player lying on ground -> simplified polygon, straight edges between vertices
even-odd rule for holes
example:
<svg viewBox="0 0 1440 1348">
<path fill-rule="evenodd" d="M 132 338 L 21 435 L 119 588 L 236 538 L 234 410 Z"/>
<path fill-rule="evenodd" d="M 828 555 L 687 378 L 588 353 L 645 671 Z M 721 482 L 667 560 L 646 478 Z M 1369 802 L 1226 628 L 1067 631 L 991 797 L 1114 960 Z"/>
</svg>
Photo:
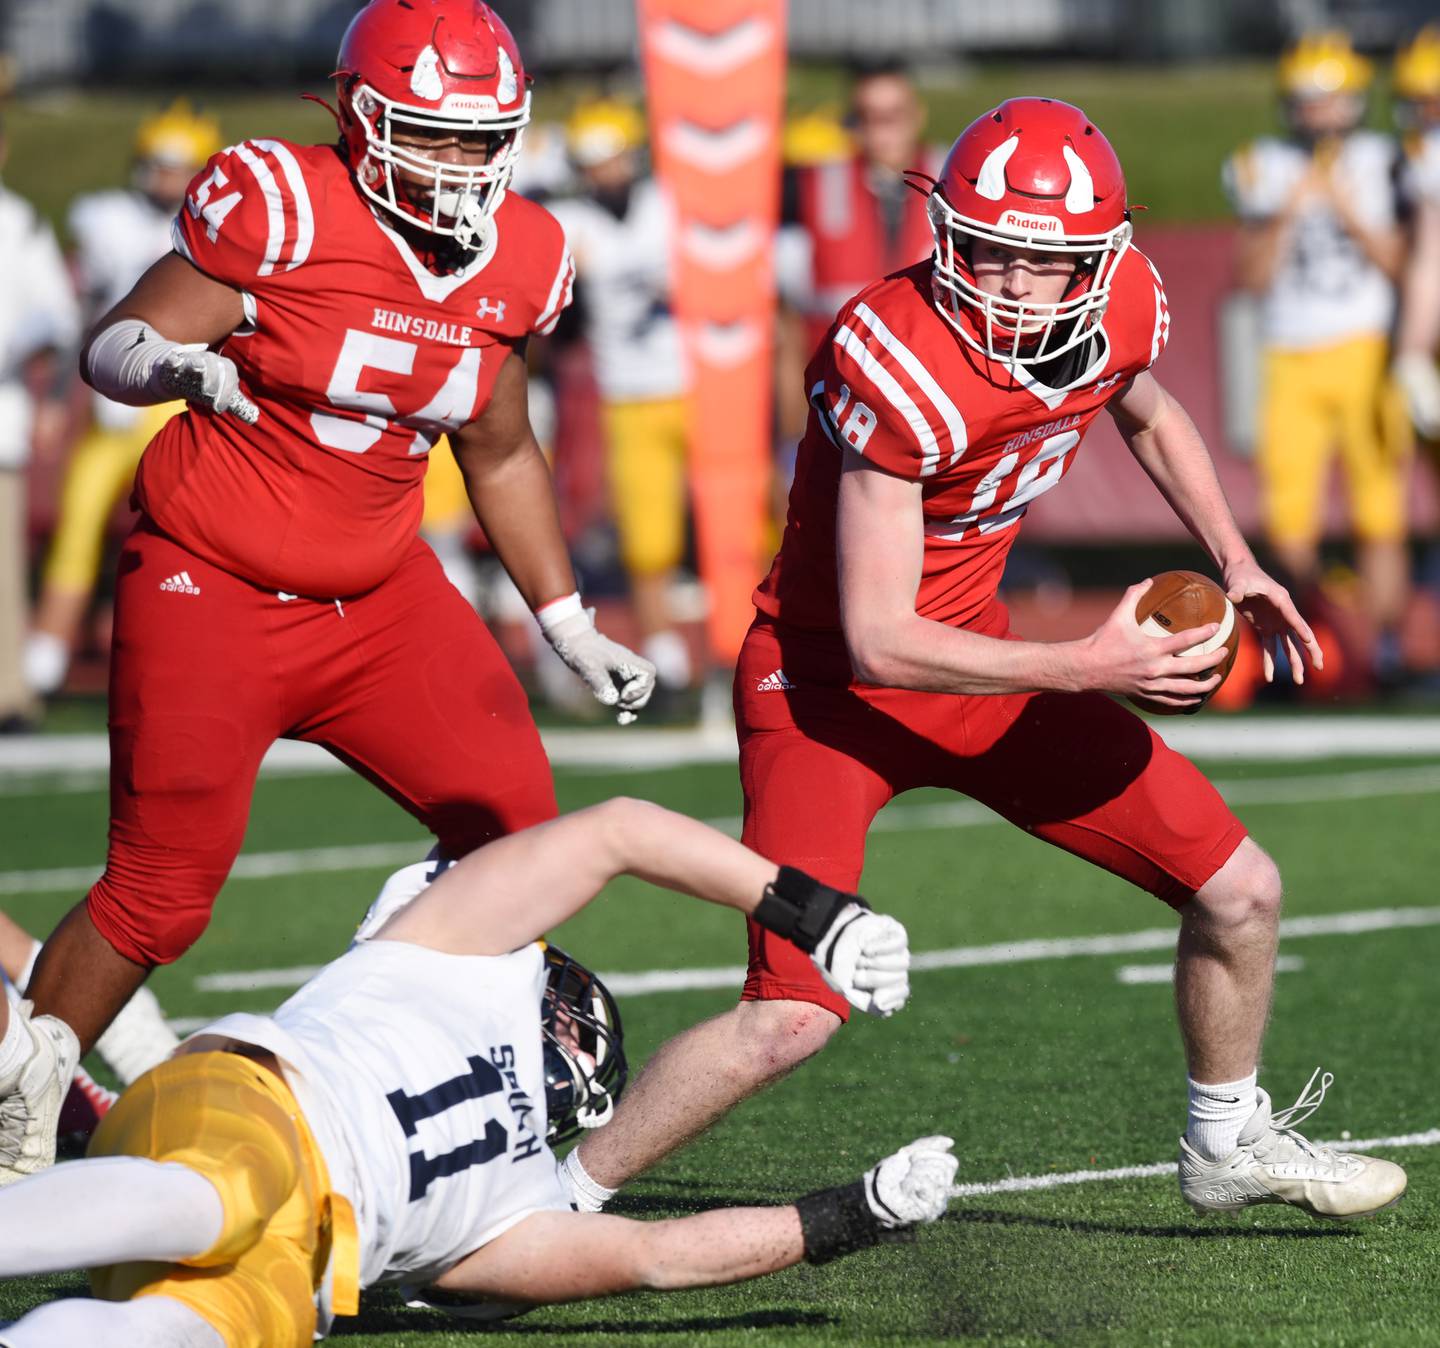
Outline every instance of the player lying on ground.
<svg viewBox="0 0 1440 1348">
<path fill-rule="evenodd" d="M 788 1206 L 719 1210 L 684 1219 L 646 1223 L 573 1211 L 546 1139 L 604 1119 L 623 1066 L 614 1003 L 595 977 L 536 938 L 576 913 L 622 872 L 741 911 L 806 948 L 828 985 L 860 1009 L 888 1016 L 907 999 L 909 951 L 902 925 L 689 819 L 645 802 L 617 799 L 510 836 L 474 853 L 413 898 L 415 866 L 395 877 L 362 926 L 356 943 L 269 1018 L 234 1014 L 209 1027 L 124 1095 L 97 1132 L 89 1159 L 59 1166 L 0 1191 L 0 1276 L 90 1267 L 96 1297 L 46 1304 L 0 1334 L 3 1348 L 155 1348 L 303 1348 L 334 1314 L 355 1314 L 357 1287 L 389 1282 L 433 1284 L 452 1293 L 533 1304 L 635 1289 L 703 1286 L 750 1278 L 806 1260 L 821 1262 L 943 1213 L 956 1164 L 949 1138 L 924 1138 L 876 1165 L 859 1182 L 809 1195 Z"/>
<path fill-rule="evenodd" d="M 501 650 L 418 536 L 428 450 L 447 434 L 479 523 L 558 655 L 622 721 L 633 720 L 653 690 L 654 667 L 598 633 L 578 594 L 547 463 L 528 422 L 525 345 L 550 330 L 569 299 L 573 268 L 558 221 L 507 189 L 531 109 L 528 82 L 513 36 L 481 0 L 370 0 L 349 25 L 337 61 L 338 142 L 304 146 L 263 138 L 223 150 L 197 175 L 174 222 L 174 246 L 95 327 L 82 353 L 83 372 L 96 391 L 133 406 L 188 400 L 145 450 L 135 484 L 138 521 L 119 558 L 109 706 L 111 785 L 106 871 L 47 939 L 30 987 L 40 1033 L 54 1040 L 63 1081 L 154 966 L 175 961 L 199 938 L 243 839 L 254 782 L 266 750 L 281 736 L 320 744 L 421 820 L 451 858 L 557 813 L 549 765 L 523 691 Z M 0 1185 L 51 1163 L 54 1138 L 28 1130 L 30 1151 L 13 1159 L 17 1125 L 54 1095 L 26 1060 L 32 1031 L 0 1009 Z"/>
<path fill-rule="evenodd" d="M 1137 586 L 1088 639 L 1057 644 L 1016 640 L 996 589 L 1028 503 L 1061 481 L 1091 421 L 1108 409 L 1138 462 L 1211 558 L 1229 596 L 1264 640 L 1267 677 L 1282 649 L 1297 682 L 1320 651 L 1285 590 L 1261 569 L 1237 527 L 1194 423 L 1148 371 L 1169 336 L 1169 311 L 1156 270 L 1133 246 L 1122 168 L 1105 138 L 1080 110 L 1049 99 L 1012 99 L 983 116 L 958 138 L 928 198 L 937 254 L 868 287 L 842 309 L 805 376 L 812 412 L 800 449 L 786 532 L 737 666 L 735 690 L 747 844 L 846 890 L 858 883 L 870 821 L 891 797 L 920 786 L 965 792 L 1032 834 L 1122 876 L 1176 908 L 1180 919 L 1175 988 L 1190 1085 L 1179 1171 L 1184 1198 L 1205 1211 L 1287 1201 L 1315 1215 L 1362 1216 L 1398 1199 L 1405 1173 L 1390 1162 L 1318 1149 L 1293 1130 L 1314 1099 L 1275 1116 L 1255 1077 L 1271 994 L 1281 895 L 1279 872 L 1198 769 L 1107 693 L 1133 694 L 1183 710 L 1214 689 L 1223 654 L 1178 654 L 1217 631 L 1214 625 L 1156 640 L 1136 626 Z M 849 1013 L 790 942 L 751 925 L 749 973 L 741 1005 L 662 1046 L 608 1128 L 566 1158 L 578 1201 L 592 1205 L 713 1119 L 822 1048 Z M 958 901 L 984 902 L 958 881 Z"/>
</svg>

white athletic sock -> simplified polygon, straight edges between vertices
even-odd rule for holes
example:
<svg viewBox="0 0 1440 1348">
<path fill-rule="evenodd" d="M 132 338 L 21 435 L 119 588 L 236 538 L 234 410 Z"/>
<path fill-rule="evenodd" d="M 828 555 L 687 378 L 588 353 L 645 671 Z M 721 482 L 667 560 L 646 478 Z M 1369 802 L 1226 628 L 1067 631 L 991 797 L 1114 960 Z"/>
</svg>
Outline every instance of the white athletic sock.
<svg viewBox="0 0 1440 1348">
<path fill-rule="evenodd" d="M 40 953 L 43 947 L 43 943 L 37 939 L 33 941 L 25 962 L 15 982 L 16 989 L 23 996 L 26 992 Z"/>
<path fill-rule="evenodd" d="M 8 1007 L 8 1019 L 5 1033 L 0 1038 L 0 1082 L 18 1073 L 33 1051 L 33 1042 L 27 1029 L 22 1022 L 21 1012 L 17 1002 L 11 1001 Z"/>
<path fill-rule="evenodd" d="M 162 1009 L 153 992 L 143 985 L 133 994 L 95 1044 L 95 1050 L 125 1086 L 170 1056 L 180 1041 L 165 1020 Z"/>
<path fill-rule="evenodd" d="M 207 1179 L 184 1165 L 123 1156 L 67 1162 L 0 1189 L 0 1277 L 34 1275 L 139 1261 L 173 1262 L 202 1254 L 214 1245 L 223 1228 L 224 1210 L 218 1191 Z"/>
<path fill-rule="evenodd" d="M 221 1334 L 196 1311 L 171 1297 L 155 1295 L 121 1303 L 80 1298 L 52 1302 L 37 1308 L 14 1325 L 0 1328 L 0 1348 L 133 1348 L 225 1348 Z"/>
<path fill-rule="evenodd" d="M 600 1212 L 617 1191 L 606 1187 L 592 1178 L 581 1163 L 578 1147 L 570 1152 L 560 1167 L 560 1178 L 569 1190 L 575 1207 L 579 1212 Z"/>
<path fill-rule="evenodd" d="M 1247 1077 L 1230 1083 L 1203 1084 L 1190 1079 L 1186 1138 L 1192 1148 L 1211 1161 L 1223 1160 L 1235 1150 L 1242 1128 L 1258 1106 L 1257 1073 L 1253 1071 Z"/>
</svg>

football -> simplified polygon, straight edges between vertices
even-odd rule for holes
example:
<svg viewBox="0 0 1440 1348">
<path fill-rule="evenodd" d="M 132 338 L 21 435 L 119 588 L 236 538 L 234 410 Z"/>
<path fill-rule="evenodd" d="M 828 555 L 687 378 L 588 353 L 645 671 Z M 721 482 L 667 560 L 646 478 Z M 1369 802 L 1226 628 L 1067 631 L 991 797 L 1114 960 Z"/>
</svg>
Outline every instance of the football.
<svg viewBox="0 0 1440 1348">
<path fill-rule="evenodd" d="M 1208 640 L 1188 648 L 1183 654 L 1202 654 L 1226 647 L 1227 655 L 1218 668 L 1222 682 L 1195 706 L 1181 708 L 1160 704 L 1145 698 L 1132 696 L 1129 700 L 1142 710 L 1159 715 L 1192 714 L 1204 706 L 1228 676 L 1236 658 L 1240 636 L 1236 611 L 1223 590 L 1206 576 L 1191 571 L 1177 570 L 1159 574 L 1137 604 L 1136 620 L 1142 631 L 1158 638 L 1211 623 L 1220 623 L 1219 631 Z M 1198 681 L 1210 677 L 1208 673 L 1194 676 Z"/>
</svg>

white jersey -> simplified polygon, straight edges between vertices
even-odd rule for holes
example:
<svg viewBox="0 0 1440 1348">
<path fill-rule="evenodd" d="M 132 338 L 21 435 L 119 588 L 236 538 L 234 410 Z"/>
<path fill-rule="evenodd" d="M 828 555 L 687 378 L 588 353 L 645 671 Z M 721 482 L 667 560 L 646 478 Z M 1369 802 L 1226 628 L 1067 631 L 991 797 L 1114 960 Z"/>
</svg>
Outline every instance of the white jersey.
<svg viewBox="0 0 1440 1348">
<path fill-rule="evenodd" d="M 670 309 L 670 254 L 673 226 L 669 201 L 653 178 L 635 183 L 623 219 L 585 197 L 550 202 L 549 208 L 563 226 L 583 288 L 587 337 L 602 398 L 613 403 L 679 397 L 689 388 L 679 329 Z"/>
<path fill-rule="evenodd" d="M 1301 208 L 1288 246 L 1262 303 L 1262 325 L 1266 343 L 1284 349 L 1305 349 L 1331 345 L 1358 336 L 1388 334 L 1395 315 L 1395 286 L 1367 257 L 1327 203 L 1314 200 Z M 1235 211 L 1245 222 L 1262 223 L 1281 211 L 1312 162 L 1307 149 L 1289 140 L 1263 137 L 1233 155 L 1224 166 L 1223 181 Z M 1396 226 L 1397 208 L 1394 168 L 1397 149 L 1392 137 L 1363 129 L 1344 137 L 1333 171 L 1361 225 L 1381 231 Z"/>
<path fill-rule="evenodd" d="M 0 186 L 0 322 L 0 470 L 19 470 L 29 458 L 33 406 L 22 379 L 25 361 L 46 348 L 67 348 L 78 338 L 79 316 L 71 282 L 52 231 L 25 199 Z"/>
<path fill-rule="evenodd" d="M 1440 126 L 1429 130 L 1406 158 L 1402 176 L 1402 189 L 1407 202 L 1413 205 L 1421 202 L 1440 208 Z"/>
<path fill-rule="evenodd" d="M 201 1032 L 259 1045 L 278 1056 L 327 1164 L 332 1187 L 353 1204 L 359 1233 L 361 1285 L 430 1281 L 537 1210 L 570 1210 L 548 1145 L 540 1014 L 546 976 L 542 948 L 535 943 L 501 957 L 458 957 L 400 941 L 363 939 L 313 978 L 271 1016 L 227 1015 Z M 321 1294 L 322 1327 L 329 1327 L 325 1294 Z"/>
<path fill-rule="evenodd" d="M 130 190 L 109 190 L 80 196 L 72 204 L 66 224 L 74 243 L 78 284 L 92 314 L 99 316 L 124 297 L 147 269 L 172 249 L 171 228 L 174 213 L 163 211 L 138 192 Z M 117 403 L 96 393 L 93 401 L 96 422 L 110 429 L 124 429 L 134 424 L 144 410 Z"/>
</svg>

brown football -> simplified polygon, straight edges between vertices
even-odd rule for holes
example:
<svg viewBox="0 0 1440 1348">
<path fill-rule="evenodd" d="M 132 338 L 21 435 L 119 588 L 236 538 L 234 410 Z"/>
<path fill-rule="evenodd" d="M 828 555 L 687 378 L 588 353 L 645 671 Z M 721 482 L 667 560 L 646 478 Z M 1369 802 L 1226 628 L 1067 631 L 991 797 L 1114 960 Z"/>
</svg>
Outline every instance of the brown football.
<svg viewBox="0 0 1440 1348">
<path fill-rule="evenodd" d="M 1137 604 L 1136 621 L 1148 635 L 1162 637 L 1211 623 L 1220 623 L 1220 630 L 1209 640 L 1191 647 L 1183 654 L 1199 654 L 1225 647 L 1228 653 L 1218 668 L 1223 683 L 1234 663 L 1240 639 L 1239 617 L 1222 589 L 1206 576 L 1191 571 L 1177 570 L 1159 574 Z M 1131 697 L 1129 701 L 1143 710 L 1159 715 L 1192 714 L 1200 709 L 1218 689 L 1218 684 L 1202 702 L 1185 709 L 1159 704 L 1142 697 Z M 1194 676 L 1198 681 L 1210 677 L 1208 673 Z"/>
</svg>

